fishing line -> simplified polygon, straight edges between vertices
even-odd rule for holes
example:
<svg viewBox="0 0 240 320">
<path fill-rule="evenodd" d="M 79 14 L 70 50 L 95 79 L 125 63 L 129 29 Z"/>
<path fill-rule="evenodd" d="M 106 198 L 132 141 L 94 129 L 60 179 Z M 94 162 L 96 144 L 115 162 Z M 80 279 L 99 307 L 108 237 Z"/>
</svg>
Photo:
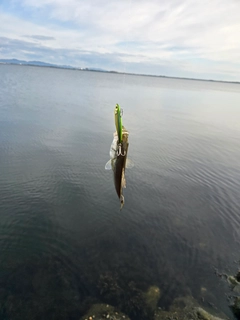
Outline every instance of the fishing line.
<svg viewBox="0 0 240 320">
<path fill-rule="evenodd" d="M 124 38 L 126 39 L 125 41 L 126 43 L 125 50 L 127 53 L 127 49 L 129 40 L 129 32 L 130 28 L 128 23 L 127 36 Z M 131 11 L 132 0 L 129 0 L 128 3 L 128 16 L 129 16 L 127 20 L 130 21 L 130 17 Z M 123 70 L 124 74 L 123 75 L 123 85 L 125 85 L 126 71 L 126 61 L 124 61 L 124 66 Z"/>
</svg>

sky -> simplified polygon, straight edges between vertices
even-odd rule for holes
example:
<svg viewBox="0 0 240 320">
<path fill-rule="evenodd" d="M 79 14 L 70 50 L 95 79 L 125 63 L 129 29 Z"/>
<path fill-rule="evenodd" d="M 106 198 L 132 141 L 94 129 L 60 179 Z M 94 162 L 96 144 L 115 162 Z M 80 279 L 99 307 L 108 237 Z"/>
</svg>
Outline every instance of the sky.
<svg viewBox="0 0 240 320">
<path fill-rule="evenodd" d="M 128 72 L 170 76 L 233 81 L 240 81 L 240 0 L 86 0 L 0 0 L 0 59 L 17 59 L 30 61 L 34 60 L 63 65 L 69 65 L 81 68 L 98 68 L 123 72 Z"/>
</svg>

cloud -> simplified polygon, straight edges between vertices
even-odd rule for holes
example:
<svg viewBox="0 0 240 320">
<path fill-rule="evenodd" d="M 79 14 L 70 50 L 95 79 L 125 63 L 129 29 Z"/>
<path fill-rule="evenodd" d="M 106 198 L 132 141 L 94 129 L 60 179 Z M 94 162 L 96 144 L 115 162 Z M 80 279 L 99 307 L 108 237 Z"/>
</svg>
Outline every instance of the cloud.
<svg viewBox="0 0 240 320">
<path fill-rule="evenodd" d="M 55 38 L 50 36 L 38 35 L 25 35 L 22 37 L 33 38 L 31 39 L 42 40 L 55 40 Z"/>
<path fill-rule="evenodd" d="M 105 68 L 110 65 L 113 69 L 134 69 L 141 73 L 149 66 L 149 73 L 158 73 L 162 68 L 172 74 L 175 68 L 176 75 L 192 73 L 201 77 L 213 75 L 240 79 L 240 41 L 238 40 L 240 32 L 240 22 L 239 18 L 240 4 L 237 0 L 196 0 L 164 0 L 160 2 L 156 0 L 126 0 L 115 2 L 110 2 L 106 0 L 91 0 L 87 1 L 79 0 L 44 0 L 40 1 L 32 0 L 15 0 L 9 2 L 8 10 L 3 10 L 0 15 L 1 25 L 0 35 L 9 39 L 23 40 L 22 34 L 27 42 L 32 42 L 33 50 L 38 54 L 41 47 L 44 54 L 44 49 L 50 51 L 59 62 L 64 59 L 69 62 L 82 63 L 87 61 L 96 64 L 99 57 L 99 67 Z M 51 59 L 47 56 L 42 55 L 44 60 Z M 57 57 L 61 51 L 62 55 Z"/>
</svg>

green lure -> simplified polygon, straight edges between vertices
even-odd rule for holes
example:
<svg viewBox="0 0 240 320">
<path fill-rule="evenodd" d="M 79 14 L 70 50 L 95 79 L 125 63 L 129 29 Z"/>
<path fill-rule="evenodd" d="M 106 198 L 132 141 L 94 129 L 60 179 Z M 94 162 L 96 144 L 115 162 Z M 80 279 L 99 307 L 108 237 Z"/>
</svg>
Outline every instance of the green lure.
<svg viewBox="0 0 240 320">
<path fill-rule="evenodd" d="M 118 143 L 122 143 L 122 123 L 121 110 L 119 105 L 117 104 L 116 103 L 115 112 L 114 110 L 115 119 L 115 123 L 116 129 L 118 136 Z"/>
</svg>

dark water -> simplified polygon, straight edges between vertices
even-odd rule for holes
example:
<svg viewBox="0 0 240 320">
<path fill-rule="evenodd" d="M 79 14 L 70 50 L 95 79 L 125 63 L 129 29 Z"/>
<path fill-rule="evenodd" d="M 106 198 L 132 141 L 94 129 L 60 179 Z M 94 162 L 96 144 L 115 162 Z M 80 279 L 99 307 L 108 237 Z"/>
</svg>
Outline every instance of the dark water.
<svg viewBox="0 0 240 320">
<path fill-rule="evenodd" d="M 160 287 L 162 295 L 158 305 L 167 308 L 176 296 L 191 295 L 201 303 L 204 294 L 204 307 L 210 304 L 232 317 L 225 294 L 228 289 L 226 283 L 214 274 L 214 267 L 223 272 L 235 273 L 240 254 L 240 85 L 232 84 L 155 78 L 31 67 L 0 65 L 0 72 L 0 307 L 1 319 L 79 319 L 91 303 L 100 301 L 119 305 L 124 311 L 128 311 L 124 302 L 138 291 L 145 291 L 152 284 Z M 129 157 L 134 161 L 135 167 L 127 172 L 127 188 L 125 192 L 125 206 L 122 212 L 114 189 L 111 172 L 105 172 L 104 167 L 109 158 L 109 150 L 114 129 L 113 112 L 116 102 L 124 108 L 123 123 L 130 133 Z M 103 282 L 107 282 L 107 290 L 103 290 Z M 121 291 L 121 299 L 116 292 Z"/>
</svg>

